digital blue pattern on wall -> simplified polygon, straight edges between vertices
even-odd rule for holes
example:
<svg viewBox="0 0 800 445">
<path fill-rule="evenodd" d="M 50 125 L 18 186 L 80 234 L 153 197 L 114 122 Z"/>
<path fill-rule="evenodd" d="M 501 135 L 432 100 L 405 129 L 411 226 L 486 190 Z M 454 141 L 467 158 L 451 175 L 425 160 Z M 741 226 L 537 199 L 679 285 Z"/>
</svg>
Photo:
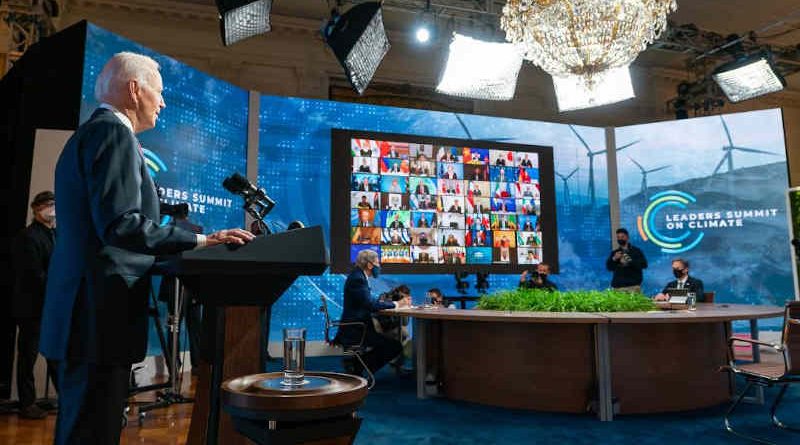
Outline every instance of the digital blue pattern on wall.
<svg viewBox="0 0 800 445">
<path fill-rule="evenodd" d="M 160 113 L 156 128 L 136 135 L 143 147 L 151 152 L 146 157 L 151 173 L 164 195 L 161 199 L 171 202 L 187 202 L 192 206 L 190 219 L 204 228 L 206 232 L 243 225 L 244 215 L 239 198 L 233 196 L 221 186 L 223 179 L 235 171 L 244 173 L 246 169 L 248 102 L 248 91 L 214 78 L 200 71 L 108 31 L 90 24 L 87 33 L 81 108 L 81 122 L 86 121 L 99 104 L 94 98 L 94 84 L 105 63 L 117 52 L 130 51 L 147 55 L 157 60 L 161 67 L 166 108 Z"/>
<path fill-rule="evenodd" d="M 333 128 L 509 142 L 554 147 L 555 170 L 569 180 L 556 179 L 557 217 L 561 274 L 553 279 L 564 289 L 605 288 L 611 280 L 603 264 L 609 248 L 610 227 L 608 201 L 608 182 L 605 155 L 594 156 L 593 165 L 595 200 L 591 200 L 589 186 L 590 169 L 588 152 L 602 152 L 605 148 L 604 129 L 531 121 L 305 99 L 262 96 L 260 114 L 259 183 L 278 203 L 270 216 L 274 225 L 280 227 L 296 219 L 308 225 L 322 225 L 328 237 L 330 214 L 330 135 Z M 323 339 L 319 292 L 302 278 L 272 307 L 272 341 L 278 339 L 281 327 L 302 326 L 309 328 L 309 339 Z M 448 295 L 455 295 L 455 281 L 451 275 L 393 275 L 375 281 L 373 291 L 380 293 L 399 283 L 409 284 L 416 301 L 420 301 L 429 287 L 439 287 Z M 340 311 L 344 275 L 325 275 L 311 278 L 332 300 L 328 306 Z M 494 275 L 490 277 L 491 290 L 517 285 L 518 276 Z M 474 286 L 472 275 L 468 280 Z M 350 209 L 337 209 L 346 213 Z"/>
</svg>

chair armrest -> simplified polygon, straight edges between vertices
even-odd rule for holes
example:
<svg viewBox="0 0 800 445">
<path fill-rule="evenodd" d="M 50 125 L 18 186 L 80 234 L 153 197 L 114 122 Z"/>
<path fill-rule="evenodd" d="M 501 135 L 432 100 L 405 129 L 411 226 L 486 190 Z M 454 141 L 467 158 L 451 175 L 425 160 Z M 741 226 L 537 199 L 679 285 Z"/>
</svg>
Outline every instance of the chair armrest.
<svg viewBox="0 0 800 445">
<path fill-rule="evenodd" d="M 758 340 L 749 338 L 730 337 L 728 341 L 729 346 L 732 346 L 734 342 L 741 342 L 769 347 L 778 351 L 782 351 L 785 346 L 776 344 Z"/>
<path fill-rule="evenodd" d="M 741 342 L 753 345 L 765 346 L 773 349 L 778 352 L 782 353 L 784 357 L 785 366 L 787 361 L 785 346 L 749 338 L 742 338 L 733 336 L 728 339 L 729 356 L 729 360 L 728 368 L 734 372 L 739 372 L 739 369 L 736 365 L 735 359 L 734 344 L 736 342 Z"/>
<path fill-rule="evenodd" d="M 339 328 L 343 326 L 357 326 L 361 328 L 361 338 L 357 346 L 362 347 L 365 340 L 366 332 L 366 324 L 363 322 L 352 322 L 332 321 L 330 325 Z"/>
</svg>

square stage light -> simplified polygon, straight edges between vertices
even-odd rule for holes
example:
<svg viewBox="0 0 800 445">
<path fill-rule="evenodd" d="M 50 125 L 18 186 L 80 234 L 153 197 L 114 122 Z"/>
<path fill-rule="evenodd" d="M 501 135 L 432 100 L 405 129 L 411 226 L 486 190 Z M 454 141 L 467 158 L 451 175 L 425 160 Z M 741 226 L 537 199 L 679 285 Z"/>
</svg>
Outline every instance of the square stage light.
<svg viewBox="0 0 800 445">
<path fill-rule="evenodd" d="M 362 95 L 391 46 L 386 35 L 382 18 L 381 2 L 367 2 L 356 5 L 342 15 L 333 17 L 324 30 L 325 40 L 336 56 L 353 88 L 358 94 Z"/>
<path fill-rule="evenodd" d="M 522 65 L 523 58 L 515 45 L 510 43 L 492 42 L 483 41 L 455 33 L 450 45 L 447 63 L 441 79 L 437 87 L 437 91 L 445 94 L 475 99 L 498 100 L 509 100 L 513 99 L 517 83 L 518 75 Z"/>
<path fill-rule="evenodd" d="M 782 90 L 786 84 L 784 78 L 776 71 L 768 55 L 761 54 L 757 56 L 735 61 L 721 66 L 715 70 L 712 76 L 730 101 L 734 103 Z"/>
<path fill-rule="evenodd" d="M 560 112 L 595 107 L 614 103 L 635 97 L 630 74 L 629 66 L 611 69 L 595 75 L 592 80 L 592 84 L 588 85 L 583 76 L 575 76 L 553 77 L 553 81 L 559 109 Z"/>
<path fill-rule="evenodd" d="M 228 46 L 245 39 L 271 31 L 270 15 L 272 0 L 240 1 L 242 0 L 217 0 L 217 6 L 220 13 L 220 23 L 223 45 Z"/>
</svg>

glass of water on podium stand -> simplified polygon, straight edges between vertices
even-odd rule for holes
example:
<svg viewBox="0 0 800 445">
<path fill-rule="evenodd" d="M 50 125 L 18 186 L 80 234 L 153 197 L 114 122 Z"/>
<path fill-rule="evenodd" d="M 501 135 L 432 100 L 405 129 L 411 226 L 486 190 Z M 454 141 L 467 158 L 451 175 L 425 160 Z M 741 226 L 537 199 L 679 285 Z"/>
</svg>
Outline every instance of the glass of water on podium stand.
<svg viewBox="0 0 800 445">
<path fill-rule="evenodd" d="M 292 387 L 301 386 L 306 383 L 304 372 L 306 337 L 306 328 L 283 328 L 284 366 L 282 385 Z"/>
</svg>

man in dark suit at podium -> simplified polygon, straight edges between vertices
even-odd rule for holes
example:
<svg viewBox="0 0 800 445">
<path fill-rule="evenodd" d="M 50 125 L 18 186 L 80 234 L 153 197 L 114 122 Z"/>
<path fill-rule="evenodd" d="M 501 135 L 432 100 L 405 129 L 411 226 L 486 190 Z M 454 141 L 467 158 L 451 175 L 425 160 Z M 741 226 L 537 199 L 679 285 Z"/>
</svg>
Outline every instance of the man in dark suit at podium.
<svg viewBox="0 0 800 445">
<path fill-rule="evenodd" d="M 100 444 L 118 444 L 131 364 L 144 359 L 147 343 L 147 299 L 150 282 L 150 270 L 156 255 L 169 254 L 222 243 L 246 244 L 254 235 L 240 229 L 224 230 L 205 236 L 171 226 L 159 226 L 159 200 L 152 180 L 146 169 L 142 149 L 134 134 L 155 127 L 158 114 L 165 106 L 158 64 L 148 57 L 131 53 L 118 53 L 109 60 L 99 75 L 95 87 L 95 96 L 102 104 L 68 141 L 59 158 L 55 174 L 59 235 L 50 264 L 43 314 L 40 350 L 46 358 L 58 361 L 59 409 L 55 435 L 55 445 Z"/>
<path fill-rule="evenodd" d="M 672 271 L 673 275 L 676 279 L 669 282 L 659 294 L 655 296 L 655 300 L 660 301 L 666 301 L 670 297 L 669 293 L 671 289 L 685 289 L 689 292 L 695 293 L 696 298 L 696 302 L 705 302 L 703 281 L 689 275 L 689 261 L 681 258 L 677 258 L 672 261 Z"/>
<path fill-rule="evenodd" d="M 378 277 L 380 272 L 380 266 L 377 253 L 371 250 L 363 250 L 356 256 L 355 267 L 346 280 L 344 288 L 344 296 L 342 322 L 361 322 L 364 326 L 341 326 L 333 343 L 344 345 L 355 345 L 360 343 L 363 334 L 364 341 L 363 345 L 372 349 L 363 356 L 365 364 L 373 374 L 401 353 L 402 347 L 401 342 L 380 334 L 375 330 L 372 320 L 373 313 L 386 309 L 390 309 L 410 305 L 406 299 L 395 302 L 380 301 L 372 298 L 368 281 L 368 277 Z M 358 372 L 358 368 L 348 370 Z"/>
</svg>

